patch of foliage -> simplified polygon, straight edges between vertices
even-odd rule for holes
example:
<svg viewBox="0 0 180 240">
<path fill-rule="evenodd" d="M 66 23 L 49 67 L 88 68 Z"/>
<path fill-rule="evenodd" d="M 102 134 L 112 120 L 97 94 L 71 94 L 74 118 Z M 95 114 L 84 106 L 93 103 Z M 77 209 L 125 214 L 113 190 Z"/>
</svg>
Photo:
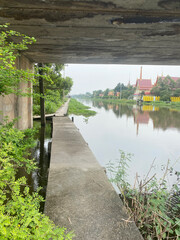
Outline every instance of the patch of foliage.
<svg viewBox="0 0 180 240">
<path fill-rule="evenodd" d="M 0 124 L 0 239 L 5 240 L 21 240 L 25 239 L 30 240 L 38 240 L 50 239 L 69 240 L 73 238 L 71 233 L 66 234 L 64 228 L 56 227 L 52 221 L 46 216 L 39 211 L 40 202 L 45 200 L 38 194 L 38 191 L 30 194 L 30 190 L 26 182 L 26 178 L 24 177 L 17 178 L 17 173 L 19 168 L 24 168 L 27 173 L 31 173 L 36 168 L 35 163 L 31 160 L 29 151 L 34 145 L 33 137 L 34 131 L 30 129 L 23 131 L 14 128 L 15 120 L 9 124 L 7 120 L 2 124 Z M 30 38 L 15 31 L 7 30 L 8 25 L 0 25 L 1 29 L 0 40 L 0 95 L 3 96 L 12 93 L 23 96 L 31 96 L 31 89 L 28 89 L 24 92 L 20 91 L 18 87 L 21 82 L 33 81 L 32 74 L 26 71 L 16 69 L 15 62 L 19 55 L 19 51 L 26 50 L 28 45 L 35 41 L 34 38 Z M 12 38 L 16 39 L 16 43 L 12 41 Z"/>
<path fill-rule="evenodd" d="M 45 112 L 46 114 L 51 113 L 55 113 L 58 109 L 64 102 L 65 98 L 64 98 L 70 91 L 73 84 L 72 78 L 68 77 L 64 78 L 61 73 L 64 68 L 64 65 L 60 64 L 45 64 L 45 66 L 40 68 L 36 65 L 35 66 L 35 82 L 33 86 L 34 97 L 33 100 L 33 114 L 36 115 L 40 115 L 40 108 L 39 87 L 39 70 L 43 70 L 43 75 L 40 76 L 43 78 L 44 89 L 45 107 Z"/>
<path fill-rule="evenodd" d="M 90 110 L 89 111 L 90 107 L 86 106 L 75 99 L 71 98 L 70 102 L 69 103 L 68 114 L 81 115 L 87 117 L 93 116 L 97 113 L 94 111 Z"/>
<path fill-rule="evenodd" d="M 126 104 L 136 104 L 136 101 L 131 99 L 123 99 L 109 98 L 94 98 L 93 101 L 100 101 L 109 103 L 113 103 Z"/>
<path fill-rule="evenodd" d="M 155 176 L 149 177 L 149 172 L 143 181 L 139 181 L 138 176 L 133 187 L 128 183 L 127 178 L 128 163 L 131 159 L 131 154 L 126 154 L 122 151 L 120 151 L 120 160 L 115 163 L 110 162 L 107 168 L 111 175 L 112 176 L 111 181 L 117 185 L 121 193 L 121 197 L 126 208 L 131 218 L 136 224 L 145 240 L 154 240 L 171 239 L 178 240 L 180 237 L 180 196 L 179 183 L 173 185 L 172 189 L 168 191 L 166 178 L 168 173 L 171 169 L 167 163 L 166 170 L 162 179 L 158 181 Z"/>
<path fill-rule="evenodd" d="M 24 93 L 18 88 L 20 82 L 24 82 L 33 81 L 32 73 L 31 73 L 27 70 L 20 70 L 15 67 L 15 63 L 20 51 L 26 50 L 28 47 L 26 46 L 35 42 L 35 38 L 27 36 L 18 32 L 11 30 L 8 29 L 8 24 L 4 24 L 6 25 L 0 25 L 0 80 L 1 78 L 0 85 L 0 95 L 6 95 L 11 93 L 15 93 L 17 95 L 22 95 L 23 97 Z M 31 95 L 31 89 L 26 88 L 26 96 L 29 92 L 29 95 Z M 16 42 L 12 41 L 12 38 L 16 39 Z"/>
<path fill-rule="evenodd" d="M 48 217 L 39 212 L 40 201 L 44 201 L 37 191 L 32 194 L 29 193 L 30 190 L 26 183 L 26 178 L 22 177 L 17 179 L 16 176 L 18 169 L 23 167 L 29 173 L 36 168 L 35 163 L 30 158 L 29 149 L 34 146 L 33 135 L 33 129 L 28 129 L 23 131 L 13 128 L 14 122 L 10 122 L 0 126 L 0 197 L 0 239 L 18 240 L 25 239 L 33 240 L 42 239 L 64 239 L 68 240 L 72 239 L 72 233 L 65 234 L 65 229 L 57 227 L 54 224 Z"/>
<path fill-rule="evenodd" d="M 109 99 L 118 100 L 125 99 L 123 100 L 133 99 L 133 95 L 135 91 L 135 87 L 129 84 L 126 86 L 122 83 L 118 83 L 114 89 L 111 89 L 107 88 L 107 89 L 103 91 L 104 90 L 94 90 L 92 94 L 89 92 L 84 93 L 86 94 L 81 94 L 73 95 L 73 97 L 80 98 L 90 98 L 97 99 L 95 98 L 102 99 Z M 109 94 L 111 91 L 112 95 Z"/>
<path fill-rule="evenodd" d="M 174 96 L 175 97 L 179 97 L 180 95 L 180 79 L 179 79 L 175 82 L 170 76 L 166 76 L 164 79 L 160 78 L 159 79 L 156 85 L 152 88 L 151 93 L 152 95 L 156 96 L 160 96 L 160 100 L 165 101 L 170 101 L 170 97 Z"/>
</svg>

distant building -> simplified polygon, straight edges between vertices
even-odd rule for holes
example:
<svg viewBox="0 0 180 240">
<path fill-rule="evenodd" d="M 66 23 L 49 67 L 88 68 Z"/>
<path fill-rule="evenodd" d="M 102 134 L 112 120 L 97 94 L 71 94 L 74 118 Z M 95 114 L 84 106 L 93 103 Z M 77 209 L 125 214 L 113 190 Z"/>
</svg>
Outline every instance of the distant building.
<svg viewBox="0 0 180 240">
<path fill-rule="evenodd" d="M 164 79 L 168 77 L 167 75 L 166 77 L 164 76 L 157 76 L 156 82 L 155 82 L 154 86 L 156 86 L 159 80 L 163 80 L 161 81 L 166 80 Z M 179 80 L 180 80 L 180 77 L 173 77 L 169 76 L 175 83 L 176 82 Z"/>
<path fill-rule="evenodd" d="M 98 95 L 100 96 L 98 97 L 103 97 L 105 95 L 102 93 Z"/>
<path fill-rule="evenodd" d="M 153 86 L 151 79 L 143 79 L 142 76 L 142 68 L 141 66 L 140 77 L 140 78 L 136 80 L 135 88 L 136 88 L 134 95 L 134 100 L 136 100 L 140 98 L 142 93 L 144 93 L 146 95 L 150 95 L 150 92 Z"/>
<path fill-rule="evenodd" d="M 120 92 L 116 92 L 116 96 L 119 97 L 120 96 Z"/>
<path fill-rule="evenodd" d="M 109 91 L 108 96 L 114 96 L 114 91 Z"/>
</svg>

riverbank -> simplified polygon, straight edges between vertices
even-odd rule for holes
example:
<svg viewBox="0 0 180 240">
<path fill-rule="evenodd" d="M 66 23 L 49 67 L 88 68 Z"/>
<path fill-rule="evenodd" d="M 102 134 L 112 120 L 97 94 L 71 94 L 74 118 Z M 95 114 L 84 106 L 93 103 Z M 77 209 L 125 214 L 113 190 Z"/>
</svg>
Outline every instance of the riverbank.
<svg viewBox="0 0 180 240">
<path fill-rule="evenodd" d="M 142 102 L 142 105 L 150 105 L 159 107 L 168 108 L 176 111 L 180 111 L 180 102 L 167 102 L 161 101 L 157 101 L 155 102 Z M 136 101 L 135 100 L 123 99 L 110 99 L 96 98 L 92 98 L 93 101 L 100 101 L 110 103 L 111 103 L 130 104 L 128 105 L 132 104 L 136 104 Z"/>
<path fill-rule="evenodd" d="M 71 98 L 70 102 L 69 103 L 68 114 L 81 115 L 85 117 L 88 117 L 93 116 L 97 113 L 94 111 L 90 110 L 90 107 L 86 106 L 75 99 Z"/>
<path fill-rule="evenodd" d="M 111 99 L 97 98 L 92 98 L 93 101 L 100 101 L 110 103 L 114 103 L 129 104 L 136 104 L 136 101 L 135 100 L 127 99 L 117 99 L 109 98 Z"/>
<path fill-rule="evenodd" d="M 179 186 L 179 179 L 169 190 L 168 184 L 168 180 L 171 173 L 170 161 L 168 160 L 163 172 L 163 177 L 159 179 L 156 178 L 156 173 L 152 175 L 152 168 L 155 161 L 154 160 L 146 176 L 141 179 L 140 180 L 137 172 L 134 184 L 132 185 L 128 182 L 127 178 L 129 170 L 128 165 L 131 160 L 132 154 L 126 153 L 122 150 L 120 150 L 120 158 L 115 161 L 111 161 L 107 166 L 107 170 L 109 173 L 111 182 L 115 184 L 119 188 L 120 192 L 120 197 L 126 207 L 129 214 L 131 218 L 136 224 L 144 239 L 179 239 L 180 233 L 180 223 L 179 219 L 180 205 L 179 207 L 180 199 L 178 184 Z"/>
<path fill-rule="evenodd" d="M 144 102 L 141 104 L 146 105 L 150 105 L 159 107 L 168 108 L 176 111 L 180 111 L 180 102 L 168 102 L 158 101 L 156 102 Z"/>
</svg>

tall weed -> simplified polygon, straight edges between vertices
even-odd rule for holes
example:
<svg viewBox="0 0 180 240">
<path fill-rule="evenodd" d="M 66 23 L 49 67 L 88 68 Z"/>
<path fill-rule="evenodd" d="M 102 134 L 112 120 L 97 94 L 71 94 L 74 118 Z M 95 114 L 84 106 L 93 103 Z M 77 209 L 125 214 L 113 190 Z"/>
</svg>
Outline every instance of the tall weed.
<svg viewBox="0 0 180 240">
<path fill-rule="evenodd" d="M 108 170 L 111 175 L 111 182 L 117 185 L 121 193 L 120 195 L 127 210 L 131 218 L 135 222 L 145 240 L 154 240 L 171 239 L 176 240 L 180 239 L 180 184 L 179 179 L 176 184 L 175 183 L 169 191 L 167 184 L 167 177 L 171 169 L 169 166 L 169 160 L 168 162 L 162 179 L 158 180 L 155 175 L 151 176 L 150 177 L 151 169 L 143 180 L 139 180 L 138 174 L 136 174 L 136 179 L 133 187 L 129 184 L 127 179 L 128 163 L 131 159 L 132 155 L 130 154 L 126 154 L 122 151 L 120 151 L 120 160 L 115 163 L 110 162 L 107 167 Z"/>
</svg>

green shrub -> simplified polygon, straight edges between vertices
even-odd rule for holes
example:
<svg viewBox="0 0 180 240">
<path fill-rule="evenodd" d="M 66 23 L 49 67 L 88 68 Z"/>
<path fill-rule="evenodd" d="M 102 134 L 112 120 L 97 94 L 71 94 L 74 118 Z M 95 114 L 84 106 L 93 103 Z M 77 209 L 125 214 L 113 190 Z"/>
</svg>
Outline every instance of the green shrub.
<svg viewBox="0 0 180 240">
<path fill-rule="evenodd" d="M 59 94 L 57 91 L 53 91 L 55 92 L 49 90 L 48 92 L 47 90 L 47 94 L 45 98 L 45 113 L 48 114 L 55 113 L 58 109 L 59 108 L 60 108 L 63 103 L 64 103 Z M 39 97 L 38 94 L 35 98 L 34 96 L 33 103 L 33 114 L 36 115 L 40 115 L 40 104 Z"/>
<path fill-rule="evenodd" d="M 30 129 L 23 131 L 13 128 L 14 122 L 4 124 L 0 126 L 0 132 L 0 201 L 0 239 L 5 240 L 20 240 L 24 239 L 29 240 L 59 239 L 63 240 L 64 239 L 68 240 L 72 239 L 72 233 L 65 234 L 65 229 L 57 227 L 48 217 L 39 212 L 40 201 L 44 201 L 37 191 L 32 194 L 29 193 L 30 190 L 26 183 L 26 178 L 22 177 L 17 179 L 16 176 L 18 168 L 24 168 L 29 173 L 36 168 L 35 163 L 29 157 L 29 149 L 34 146 L 33 135 L 34 130 Z M 25 152 L 27 156 L 24 156 Z"/>
</svg>

